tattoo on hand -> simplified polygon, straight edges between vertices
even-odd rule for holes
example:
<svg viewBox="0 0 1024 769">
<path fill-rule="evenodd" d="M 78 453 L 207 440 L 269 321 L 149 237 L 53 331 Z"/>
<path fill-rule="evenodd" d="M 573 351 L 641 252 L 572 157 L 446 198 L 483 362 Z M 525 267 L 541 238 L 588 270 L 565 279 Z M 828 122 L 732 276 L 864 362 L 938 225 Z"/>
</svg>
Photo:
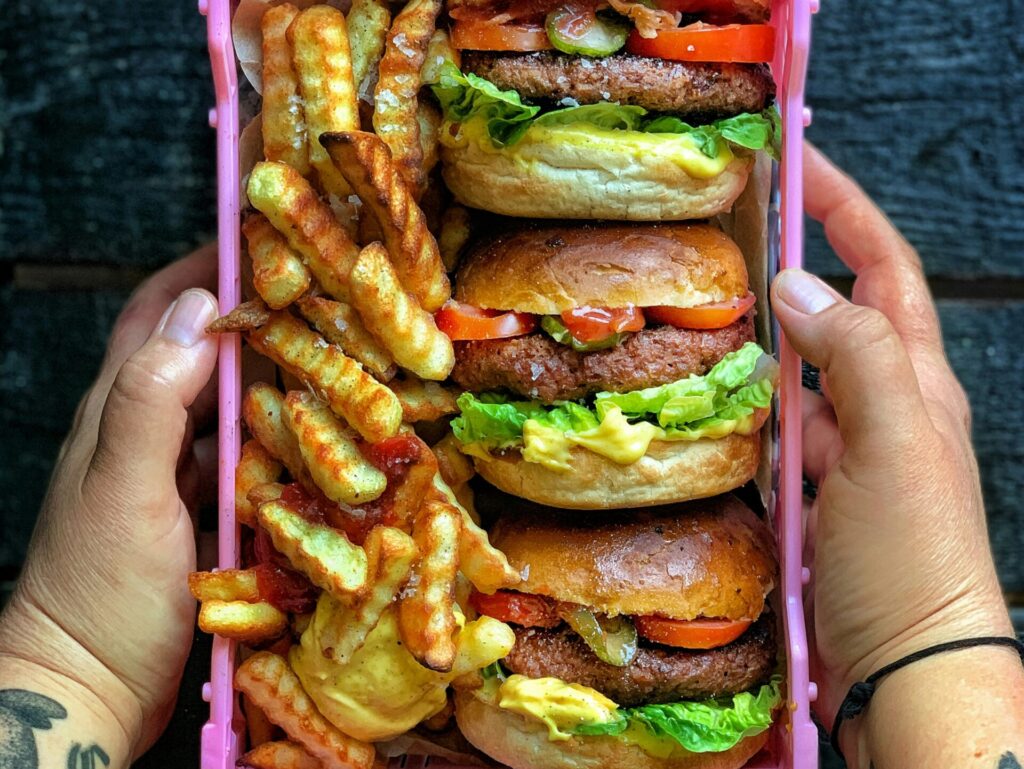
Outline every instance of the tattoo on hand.
<svg viewBox="0 0 1024 769">
<path fill-rule="evenodd" d="M 58 720 L 67 718 L 67 710 L 51 698 L 30 691 L 18 689 L 0 690 L 0 769 L 38 769 L 39 765 L 34 729 L 47 730 L 51 727 L 51 720 Z"/>
<path fill-rule="evenodd" d="M 1021 764 L 1012 752 L 1007 752 L 1001 756 L 997 769 L 1022 769 Z"/>
</svg>

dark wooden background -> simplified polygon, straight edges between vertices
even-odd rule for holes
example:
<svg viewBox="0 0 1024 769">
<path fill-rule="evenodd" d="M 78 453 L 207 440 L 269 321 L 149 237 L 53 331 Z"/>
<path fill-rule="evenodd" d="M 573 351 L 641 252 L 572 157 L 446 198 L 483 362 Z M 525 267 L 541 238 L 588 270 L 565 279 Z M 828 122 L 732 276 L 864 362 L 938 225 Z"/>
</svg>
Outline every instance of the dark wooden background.
<svg viewBox="0 0 1024 769">
<path fill-rule="evenodd" d="M 111 323 L 132 287 L 149 271 L 210 238 L 214 230 L 214 147 L 205 114 L 212 101 L 202 19 L 191 2 L 161 1 L 5 0 L 0 11 L 0 579 L 9 587 L 18 570 L 57 450 L 79 397 L 95 373 Z M 992 540 L 1001 577 L 1012 604 L 1024 606 L 1024 421 L 1019 403 L 1024 388 L 1024 364 L 1018 335 L 1024 327 L 1024 200 L 1024 35 L 1018 0 L 985 3 L 930 3 L 925 0 L 825 0 L 816 21 L 809 94 L 815 118 L 808 135 L 862 182 L 921 252 L 942 317 L 949 357 L 970 395 Z M 137 766 L 196 767 L 198 730 L 206 715 L 198 694 L 208 643 L 198 638 L 178 713 L 159 750 Z M 840 286 L 848 285 L 848 274 L 829 251 L 817 227 L 810 226 L 807 263 Z"/>
</svg>

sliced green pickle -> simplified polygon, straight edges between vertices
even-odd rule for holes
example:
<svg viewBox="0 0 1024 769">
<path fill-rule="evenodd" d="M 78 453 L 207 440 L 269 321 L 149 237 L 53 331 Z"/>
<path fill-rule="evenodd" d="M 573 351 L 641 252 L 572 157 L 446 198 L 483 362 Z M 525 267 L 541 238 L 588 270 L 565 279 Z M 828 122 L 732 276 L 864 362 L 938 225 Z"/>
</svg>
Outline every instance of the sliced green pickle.
<svg viewBox="0 0 1024 769">
<path fill-rule="evenodd" d="M 561 616 L 584 641 L 599 659 L 614 666 L 626 666 L 633 660 L 637 651 L 637 632 L 631 621 L 626 616 L 609 617 L 605 615 L 598 615 L 583 606 L 560 611 Z"/>
<path fill-rule="evenodd" d="M 547 15 L 545 27 L 550 40 L 556 49 L 565 53 L 596 57 L 603 57 L 615 53 L 624 46 L 631 27 L 627 20 L 614 14 L 595 14 L 592 8 L 588 8 L 570 3 L 556 8 Z"/>
</svg>

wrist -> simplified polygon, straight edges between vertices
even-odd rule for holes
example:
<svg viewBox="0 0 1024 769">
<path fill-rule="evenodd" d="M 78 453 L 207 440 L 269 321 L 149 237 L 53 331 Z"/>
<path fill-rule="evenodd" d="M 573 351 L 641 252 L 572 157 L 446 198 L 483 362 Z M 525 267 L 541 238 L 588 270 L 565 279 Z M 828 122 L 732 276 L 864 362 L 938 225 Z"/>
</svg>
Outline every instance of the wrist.
<svg viewBox="0 0 1024 769">
<path fill-rule="evenodd" d="M 42 609 L 24 598 L 17 590 L 0 617 L 0 689 L 26 689 L 60 700 L 52 693 L 64 693 L 78 709 L 90 719 L 96 719 L 109 743 L 131 756 L 140 736 L 143 718 L 140 703 L 128 685 L 107 667 L 84 645 L 67 632 Z"/>
</svg>

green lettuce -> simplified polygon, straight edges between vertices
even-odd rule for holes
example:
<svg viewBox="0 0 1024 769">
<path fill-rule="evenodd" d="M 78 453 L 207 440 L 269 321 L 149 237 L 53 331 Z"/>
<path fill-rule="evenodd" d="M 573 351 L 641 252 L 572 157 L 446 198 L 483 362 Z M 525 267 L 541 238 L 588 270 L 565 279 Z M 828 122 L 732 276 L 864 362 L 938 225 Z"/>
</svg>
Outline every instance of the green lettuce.
<svg viewBox="0 0 1024 769">
<path fill-rule="evenodd" d="M 592 405 L 568 401 L 547 405 L 534 401 L 517 401 L 501 394 L 487 393 L 477 396 L 467 392 L 459 397 L 457 403 L 461 413 L 451 423 L 456 438 L 465 444 L 477 444 L 488 450 L 521 446 L 523 437 L 523 425 L 530 419 L 563 432 L 579 433 L 598 426 L 612 407 L 618 407 L 631 422 L 646 421 L 654 423 L 665 429 L 667 437 L 685 438 L 688 433 L 702 431 L 721 423 L 746 417 L 756 411 L 770 406 L 777 374 L 777 363 L 755 343 L 749 341 L 739 350 L 729 353 L 704 376 L 693 376 L 665 385 L 624 393 L 601 392 L 596 395 Z"/>
<path fill-rule="evenodd" d="M 657 134 L 689 135 L 694 139 L 701 152 L 711 158 L 718 157 L 724 142 L 752 150 L 764 149 L 778 159 L 781 133 L 778 112 L 773 108 L 757 113 L 744 113 L 705 125 L 693 126 L 674 116 L 660 115 L 651 116 L 643 107 L 608 102 L 564 108 L 540 114 L 541 107 L 525 104 L 514 90 L 503 91 L 489 81 L 471 73 L 462 73 L 452 62 L 447 62 L 439 69 L 438 82 L 431 86 L 440 103 L 446 119 L 452 122 L 462 122 L 479 117 L 485 121 L 488 134 L 496 147 L 514 145 L 532 125 L 549 126 L 563 126 L 583 123 L 611 130 L 629 130 Z"/>
<path fill-rule="evenodd" d="M 641 727 L 656 737 L 672 739 L 688 751 L 698 753 L 722 752 L 728 750 L 746 738 L 760 733 L 771 727 L 773 711 L 782 703 L 782 675 L 776 673 L 767 684 L 761 686 L 757 692 L 744 692 L 728 697 L 704 701 L 684 702 L 620 709 L 616 712 L 619 718 L 607 723 L 584 724 L 576 727 L 575 732 L 582 735 L 621 735 L 632 726 Z"/>
</svg>

